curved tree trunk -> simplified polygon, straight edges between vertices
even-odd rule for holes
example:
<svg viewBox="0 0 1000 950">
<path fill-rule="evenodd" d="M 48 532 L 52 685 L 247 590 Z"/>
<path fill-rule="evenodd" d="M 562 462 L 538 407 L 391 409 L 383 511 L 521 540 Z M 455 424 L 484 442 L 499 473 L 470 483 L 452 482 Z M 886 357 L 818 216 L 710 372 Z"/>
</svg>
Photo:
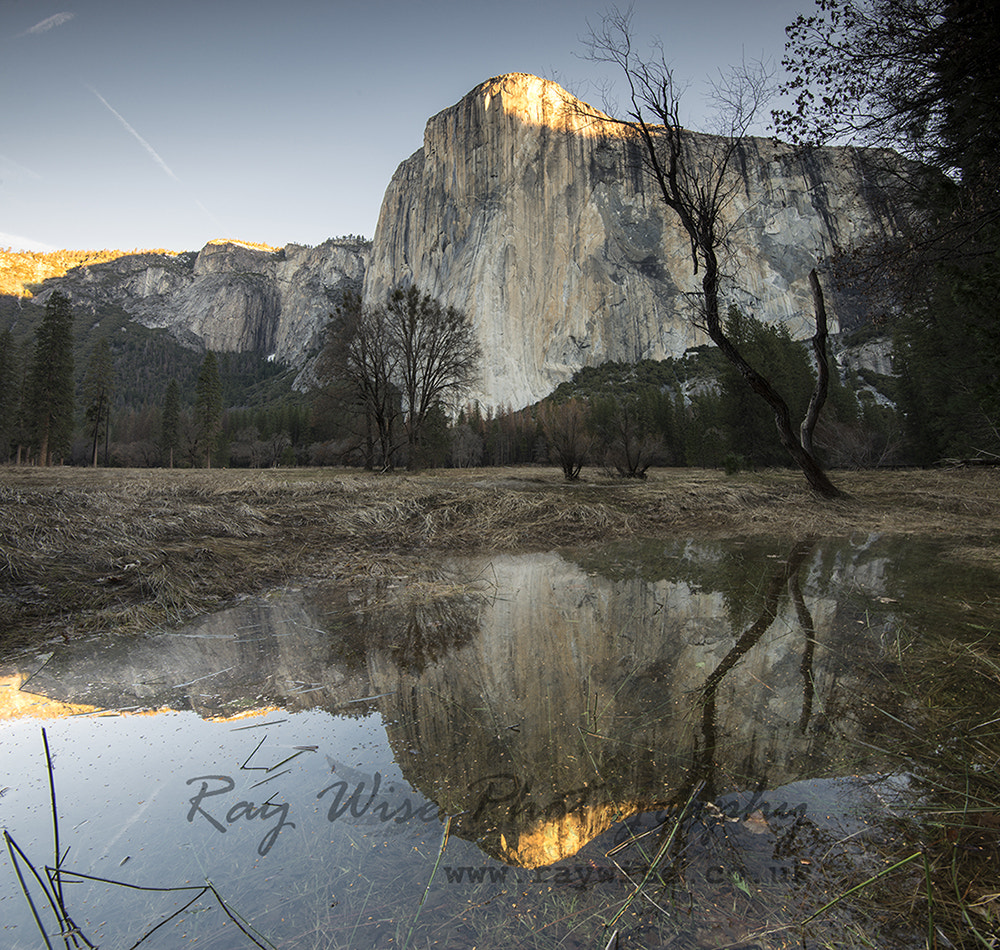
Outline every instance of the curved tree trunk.
<svg viewBox="0 0 1000 950">
<path fill-rule="evenodd" d="M 817 381 L 805 416 L 800 426 L 800 439 L 802 446 L 809 454 L 813 456 L 813 433 L 821 410 L 826 401 L 829 383 L 829 372 L 827 352 L 827 318 L 822 290 L 815 268 L 810 271 L 809 278 L 814 303 L 815 319 L 815 333 L 812 339 L 812 345 L 817 368 Z"/>
<path fill-rule="evenodd" d="M 841 497 L 843 493 L 832 483 L 813 453 L 805 448 L 794 431 L 787 403 L 770 382 L 750 365 L 727 336 L 721 326 L 718 299 L 718 264 L 714 247 L 702 247 L 705 272 L 702 281 L 704 291 L 706 326 L 709 336 L 722 353 L 738 370 L 752 390 L 763 398 L 774 409 L 776 427 L 782 444 L 799 467 L 811 488 L 824 497 L 829 498 Z M 815 391 L 810 404 L 810 412 L 816 404 L 815 414 L 817 418 L 825 396 L 825 387 L 822 399 L 817 399 Z M 825 385 L 827 378 L 822 371 L 819 377 Z M 820 364 L 826 369 L 825 357 Z"/>
</svg>

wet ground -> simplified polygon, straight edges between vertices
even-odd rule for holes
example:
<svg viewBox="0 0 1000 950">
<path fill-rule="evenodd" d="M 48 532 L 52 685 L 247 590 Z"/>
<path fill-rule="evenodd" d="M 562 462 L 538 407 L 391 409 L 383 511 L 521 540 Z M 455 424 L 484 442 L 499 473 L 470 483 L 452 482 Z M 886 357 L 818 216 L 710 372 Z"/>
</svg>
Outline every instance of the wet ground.
<svg viewBox="0 0 1000 950">
<path fill-rule="evenodd" d="M 933 543 L 866 536 L 849 541 L 644 543 L 440 562 L 425 574 L 281 590 L 179 629 L 48 645 L 44 653 L 20 658 L 0 685 L 0 816 L 8 844 L 0 859 L 0 908 L 4 946 L 199 947 L 742 947 L 923 945 L 927 923 L 918 911 L 925 871 L 917 806 L 928 799 L 923 764 L 906 756 L 914 734 L 933 728 L 904 671 L 915 644 L 949 626 L 982 625 L 985 649 L 995 649 L 994 575 L 943 561 Z"/>
</svg>

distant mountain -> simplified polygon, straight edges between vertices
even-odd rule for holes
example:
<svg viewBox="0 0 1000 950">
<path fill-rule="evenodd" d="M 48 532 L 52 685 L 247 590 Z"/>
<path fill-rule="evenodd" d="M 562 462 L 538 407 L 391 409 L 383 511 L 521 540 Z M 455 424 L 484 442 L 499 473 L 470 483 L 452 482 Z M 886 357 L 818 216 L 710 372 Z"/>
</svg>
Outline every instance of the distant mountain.
<svg viewBox="0 0 1000 950">
<path fill-rule="evenodd" d="M 0 295 L 31 297 L 31 287 L 51 278 L 64 276 L 71 268 L 112 261 L 128 254 L 148 253 L 172 255 L 176 252 L 159 249 L 154 251 L 92 250 L 59 250 L 46 252 L 16 251 L 9 249 L 0 249 Z"/>
<path fill-rule="evenodd" d="M 300 364 L 319 343 L 322 329 L 346 290 L 360 291 L 371 245 L 361 240 L 331 240 L 315 248 L 293 245 L 278 249 L 236 241 L 213 241 L 198 252 L 139 252 L 81 265 L 43 281 L 35 290 L 32 304 L 43 304 L 56 289 L 70 297 L 75 308 L 95 313 L 101 307 L 118 306 L 139 324 L 150 329 L 167 329 L 182 345 L 224 352 L 254 352 L 292 365 Z"/>
</svg>

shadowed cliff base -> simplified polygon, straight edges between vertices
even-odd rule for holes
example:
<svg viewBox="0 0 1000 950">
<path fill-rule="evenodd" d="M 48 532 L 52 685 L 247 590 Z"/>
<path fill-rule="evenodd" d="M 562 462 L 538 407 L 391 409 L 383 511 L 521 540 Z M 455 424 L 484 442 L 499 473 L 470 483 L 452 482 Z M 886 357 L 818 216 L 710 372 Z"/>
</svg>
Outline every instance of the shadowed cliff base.
<svg viewBox="0 0 1000 950">
<path fill-rule="evenodd" d="M 636 483 L 587 472 L 579 484 L 566 484 L 557 469 L 527 468 L 440 470 L 402 476 L 375 476 L 354 470 L 182 471 L 2 468 L 0 472 L 0 622 L 8 644 L 30 648 L 53 637 L 65 639 L 107 630 L 130 632 L 179 623 L 248 595 L 304 578 L 360 578 L 383 575 L 418 575 L 427 570 L 427 552 L 514 552 L 637 538 L 850 536 L 873 533 L 934 537 L 946 545 L 949 556 L 996 564 L 1000 514 L 997 472 L 978 470 L 837 473 L 850 500 L 818 500 L 795 472 L 781 470 L 727 477 L 720 472 L 688 469 L 651 471 L 648 481 Z"/>
</svg>

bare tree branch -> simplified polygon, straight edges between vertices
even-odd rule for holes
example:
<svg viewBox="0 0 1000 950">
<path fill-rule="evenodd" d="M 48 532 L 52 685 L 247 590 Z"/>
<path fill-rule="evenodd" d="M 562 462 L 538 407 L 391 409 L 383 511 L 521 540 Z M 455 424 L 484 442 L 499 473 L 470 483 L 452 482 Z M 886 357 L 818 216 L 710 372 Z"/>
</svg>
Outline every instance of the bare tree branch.
<svg viewBox="0 0 1000 950">
<path fill-rule="evenodd" d="M 676 214 L 690 242 L 693 272 L 701 274 L 703 327 L 717 347 L 738 370 L 752 390 L 771 406 L 781 442 L 804 474 L 811 487 L 826 498 L 842 494 L 829 479 L 813 453 L 804 446 L 792 426 L 788 405 L 770 380 L 750 364 L 724 330 L 720 313 L 721 270 L 719 256 L 730 240 L 730 228 L 725 224 L 727 211 L 744 180 L 735 165 L 742 152 L 749 129 L 765 103 L 771 79 L 765 67 L 743 65 L 714 85 L 723 134 L 695 136 L 680 123 L 680 93 L 672 70 L 664 59 L 661 46 L 649 60 L 638 56 L 633 49 L 630 11 L 610 10 L 598 30 L 592 30 L 586 45 L 593 60 L 614 64 L 624 72 L 629 91 L 629 114 L 632 130 L 642 144 L 647 167 L 662 202 Z M 823 400 L 816 398 L 817 412 Z"/>
</svg>

